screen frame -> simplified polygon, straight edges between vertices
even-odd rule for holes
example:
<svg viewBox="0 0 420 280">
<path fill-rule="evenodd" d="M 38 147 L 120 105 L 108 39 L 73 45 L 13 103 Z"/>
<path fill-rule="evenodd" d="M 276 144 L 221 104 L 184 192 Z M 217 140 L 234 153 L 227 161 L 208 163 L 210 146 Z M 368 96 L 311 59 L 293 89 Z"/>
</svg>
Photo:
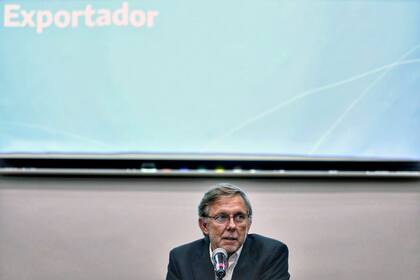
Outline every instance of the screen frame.
<svg viewBox="0 0 420 280">
<path fill-rule="evenodd" d="M 194 177 L 336 177 L 399 177 L 420 178 L 420 161 L 412 160 L 392 160 L 335 158 L 271 157 L 230 155 L 178 154 L 94 154 L 0 154 L 0 174 L 5 175 L 76 175 L 121 176 L 133 176 Z"/>
</svg>

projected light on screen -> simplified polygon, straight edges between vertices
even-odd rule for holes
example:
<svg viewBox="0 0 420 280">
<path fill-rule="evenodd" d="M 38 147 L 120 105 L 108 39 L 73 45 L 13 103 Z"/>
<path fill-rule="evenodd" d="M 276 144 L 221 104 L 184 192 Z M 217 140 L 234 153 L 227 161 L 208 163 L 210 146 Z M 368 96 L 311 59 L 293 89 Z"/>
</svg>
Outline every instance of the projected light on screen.
<svg viewBox="0 0 420 280">
<path fill-rule="evenodd" d="M 218 155 L 320 158 L 393 159 L 420 160 L 420 1 L 309 1 L 242 0 L 224 1 L 162 0 L 136 1 L 111 0 L 105 1 L 51 1 L 1 1 L 0 54 L 0 154 L 75 154 Z"/>
</svg>

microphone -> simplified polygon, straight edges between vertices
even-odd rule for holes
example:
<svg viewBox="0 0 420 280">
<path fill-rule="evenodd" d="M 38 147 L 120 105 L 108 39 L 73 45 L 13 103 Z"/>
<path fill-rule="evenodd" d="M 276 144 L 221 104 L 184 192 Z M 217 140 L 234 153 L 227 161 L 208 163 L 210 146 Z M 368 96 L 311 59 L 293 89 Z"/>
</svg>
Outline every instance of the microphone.
<svg viewBox="0 0 420 280">
<path fill-rule="evenodd" d="M 221 248 L 218 248 L 214 250 L 212 254 L 212 258 L 214 267 L 214 271 L 218 279 L 224 279 L 222 278 L 226 275 L 227 263 L 227 253 L 225 249 Z"/>
</svg>

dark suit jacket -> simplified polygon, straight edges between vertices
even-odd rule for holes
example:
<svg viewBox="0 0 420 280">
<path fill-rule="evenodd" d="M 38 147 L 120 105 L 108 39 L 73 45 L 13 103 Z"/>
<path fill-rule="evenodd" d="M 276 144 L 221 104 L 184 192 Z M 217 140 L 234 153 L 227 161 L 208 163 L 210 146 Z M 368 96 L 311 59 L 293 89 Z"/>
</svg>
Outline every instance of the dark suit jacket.
<svg viewBox="0 0 420 280">
<path fill-rule="evenodd" d="M 233 273 L 232 280 L 287 280 L 291 277 L 288 272 L 288 250 L 287 246 L 279 241 L 255 234 L 249 234 L 246 239 L 240 256 Z M 215 280 L 215 276 L 209 254 L 209 242 L 207 238 L 204 238 L 176 248 L 170 252 L 167 276 L 165 280 Z"/>
</svg>

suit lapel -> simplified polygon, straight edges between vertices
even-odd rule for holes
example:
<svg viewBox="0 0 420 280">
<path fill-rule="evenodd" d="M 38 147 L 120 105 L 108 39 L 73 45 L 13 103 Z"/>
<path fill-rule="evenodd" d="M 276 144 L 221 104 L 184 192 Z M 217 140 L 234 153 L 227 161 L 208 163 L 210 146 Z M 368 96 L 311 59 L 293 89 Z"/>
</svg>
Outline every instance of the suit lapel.
<svg viewBox="0 0 420 280">
<path fill-rule="evenodd" d="M 199 249 L 198 247 L 197 253 L 194 260 L 193 261 L 192 265 L 194 280 L 215 280 L 215 276 L 213 270 L 213 266 L 210 259 L 209 252 L 209 243 L 204 241 L 202 247 L 201 245 Z"/>
<path fill-rule="evenodd" d="M 247 237 L 246 241 L 243 246 L 243 248 L 237 263 L 234 269 L 233 275 L 232 276 L 232 280 L 238 280 L 245 279 L 249 280 L 254 279 L 254 276 L 255 270 L 251 268 L 255 267 L 256 261 L 252 256 L 253 256 L 252 251 L 252 239 L 251 239 Z"/>
</svg>

